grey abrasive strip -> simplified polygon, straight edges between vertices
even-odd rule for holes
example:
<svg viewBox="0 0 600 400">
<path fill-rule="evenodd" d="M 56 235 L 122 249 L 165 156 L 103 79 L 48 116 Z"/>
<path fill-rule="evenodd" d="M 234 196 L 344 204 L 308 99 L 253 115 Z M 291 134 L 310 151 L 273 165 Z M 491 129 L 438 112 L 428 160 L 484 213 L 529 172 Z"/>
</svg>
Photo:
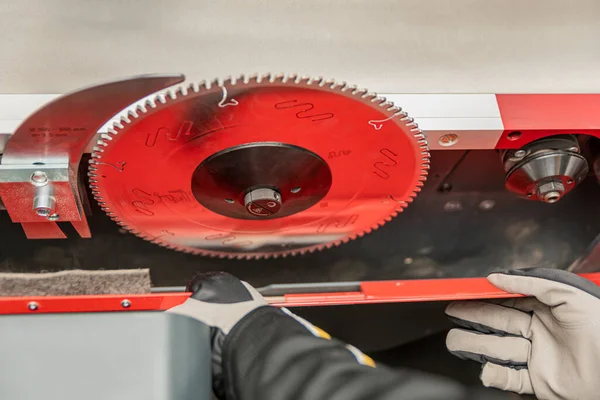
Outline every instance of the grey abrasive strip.
<svg viewBox="0 0 600 400">
<path fill-rule="evenodd" d="M 101 270 L 97 271 L 77 270 L 70 270 L 47 273 L 0 273 L 0 296 L 53 296 L 76 295 L 123 294 L 142 294 L 151 292 L 150 274 L 148 269 L 136 269 L 134 270 Z"/>
</svg>

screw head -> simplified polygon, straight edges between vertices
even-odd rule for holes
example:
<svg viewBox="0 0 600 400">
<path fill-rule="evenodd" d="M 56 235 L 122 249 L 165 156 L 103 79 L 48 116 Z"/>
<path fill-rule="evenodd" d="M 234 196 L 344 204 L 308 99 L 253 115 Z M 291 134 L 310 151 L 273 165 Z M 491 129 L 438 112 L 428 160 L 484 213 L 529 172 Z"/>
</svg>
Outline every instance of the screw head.
<svg viewBox="0 0 600 400">
<path fill-rule="evenodd" d="M 47 184 L 48 182 L 47 174 L 45 172 L 41 171 L 36 171 L 31 175 L 30 179 L 32 183 L 36 186 L 43 186 Z"/>
<path fill-rule="evenodd" d="M 30 302 L 29 304 L 28 302 L 28 309 L 32 311 L 36 311 L 39 307 L 38 303 L 34 302 Z"/>
<path fill-rule="evenodd" d="M 47 218 L 50 221 L 56 221 L 60 220 L 60 215 L 56 213 L 50 215 L 48 215 Z"/>
<path fill-rule="evenodd" d="M 522 134 L 522 132 L 518 131 L 512 131 L 514 132 L 510 132 L 507 136 L 507 139 L 513 141 L 515 141 L 521 138 Z"/>
<path fill-rule="evenodd" d="M 521 149 L 514 151 L 514 157 L 518 158 L 522 158 L 526 156 L 528 151 Z"/>
<path fill-rule="evenodd" d="M 573 152 L 579 153 L 579 148 L 577 146 L 573 146 L 569 148 L 566 150 Z"/>
<path fill-rule="evenodd" d="M 459 138 L 458 134 L 450 133 L 448 134 L 442 135 L 438 140 L 439 145 L 443 147 L 450 147 L 454 145 L 458 142 Z"/>
<path fill-rule="evenodd" d="M 127 299 L 125 299 L 121 302 L 121 306 L 124 308 L 129 308 L 131 306 L 131 302 Z"/>
<path fill-rule="evenodd" d="M 491 210 L 495 205 L 495 201 L 493 200 L 484 200 L 479 204 L 479 208 L 483 210 Z"/>
<path fill-rule="evenodd" d="M 451 212 L 457 211 L 461 211 L 462 209 L 462 204 L 458 201 L 447 201 L 444 205 L 444 211 Z"/>
</svg>

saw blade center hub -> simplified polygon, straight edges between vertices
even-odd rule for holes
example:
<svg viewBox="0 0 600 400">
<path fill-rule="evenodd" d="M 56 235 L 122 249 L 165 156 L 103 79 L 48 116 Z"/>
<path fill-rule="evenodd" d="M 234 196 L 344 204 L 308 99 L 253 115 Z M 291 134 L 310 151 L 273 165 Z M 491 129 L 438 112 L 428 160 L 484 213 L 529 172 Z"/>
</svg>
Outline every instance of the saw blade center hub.
<svg viewBox="0 0 600 400">
<path fill-rule="evenodd" d="M 244 201 L 247 211 L 252 215 L 260 217 L 267 217 L 276 214 L 280 209 L 282 205 L 281 196 L 277 191 L 267 188 L 254 189 L 245 195 Z"/>
</svg>

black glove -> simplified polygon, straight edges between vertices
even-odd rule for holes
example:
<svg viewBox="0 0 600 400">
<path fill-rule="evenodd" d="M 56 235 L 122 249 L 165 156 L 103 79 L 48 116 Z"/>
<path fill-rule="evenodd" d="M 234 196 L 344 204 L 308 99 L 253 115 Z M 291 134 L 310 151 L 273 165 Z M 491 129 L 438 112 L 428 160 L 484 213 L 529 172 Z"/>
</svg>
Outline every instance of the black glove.
<svg viewBox="0 0 600 400">
<path fill-rule="evenodd" d="M 186 291 L 193 293 L 191 297 L 182 304 L 167 311 L 196 319 L 211 327 L 213 382 L 213 390 L 220 399 L 225 399 L 223 380 L 222 355 L 222 348 L 226 336 L 237 323 L 257 308 L 267 306 L 266 300 L 251 286 L 224 272 L 199 273 L 188 284 Z"/>
</svg>

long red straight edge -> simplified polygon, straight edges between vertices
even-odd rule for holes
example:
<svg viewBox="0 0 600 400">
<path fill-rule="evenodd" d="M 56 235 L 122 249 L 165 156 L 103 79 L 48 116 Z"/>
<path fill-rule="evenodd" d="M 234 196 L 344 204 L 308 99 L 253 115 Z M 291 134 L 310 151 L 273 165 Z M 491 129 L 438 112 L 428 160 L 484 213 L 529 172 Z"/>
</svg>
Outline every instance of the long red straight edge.
<svg viewBox="0 0 600 400">
<path fill-rule="evenodd" d="M 506 298 L 521 296 L 505 292 L 493 286 L 484 278 L 459 278 L 455 279 L 379 281 L 366 281 L 360 283 L 360 291 L 352 292 L 335 292 L 300 294 L 292 294 L 266 298 L 271 305 L 286 307 L 352 305 L 383 303 L 400 303 Z M 191 293 L 157 293 L 156 294 L 126 295 L 47 296 L 31 297 L 0 297 L 0 314 L 70 313 L 75 312 L 151 311 L 162 311 L 183 303 Z M 600 272 L 580 275 L 600 286 Z"/>
</svg>

